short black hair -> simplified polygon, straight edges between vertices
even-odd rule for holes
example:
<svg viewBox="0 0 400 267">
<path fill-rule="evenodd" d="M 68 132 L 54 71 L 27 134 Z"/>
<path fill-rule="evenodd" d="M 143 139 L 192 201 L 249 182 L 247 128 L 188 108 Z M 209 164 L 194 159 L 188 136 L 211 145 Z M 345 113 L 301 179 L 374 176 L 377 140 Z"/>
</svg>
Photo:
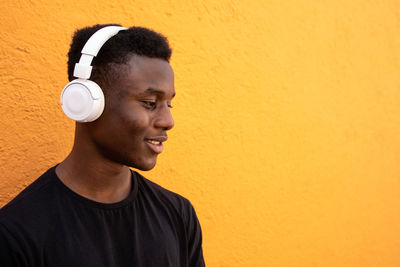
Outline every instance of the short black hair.
<svg viewBox="0 0 400 267">
<path fill-rule="evenodd" d="M 131 27 L 126 30 L 121 31 L 116 35 L 112 37 L 103 45 L 98 54 L 92 61 L 93 70 L 90 79 L 96 82 L 101 86 L 107 81 L 112 77 L 106 77 L 114 69 L 116 65 L 121 65 L 126 64 L 130 57 L 135 54 L 152 58 L 159 58 L 169 62 L 172 52 L 166 37 L 150 29 L 142 27 Z M 73 36 L 68 55 L 68 78 L 71 82 L 74 78 L 73 73 L 76 63 L 78 63 L 81 56 L 81 50 L 89 38 L 98 30 L 107 26 L 122 26 L 118 24 L 96 24 L 96 25 L 76 30 Z"/>
</svg>

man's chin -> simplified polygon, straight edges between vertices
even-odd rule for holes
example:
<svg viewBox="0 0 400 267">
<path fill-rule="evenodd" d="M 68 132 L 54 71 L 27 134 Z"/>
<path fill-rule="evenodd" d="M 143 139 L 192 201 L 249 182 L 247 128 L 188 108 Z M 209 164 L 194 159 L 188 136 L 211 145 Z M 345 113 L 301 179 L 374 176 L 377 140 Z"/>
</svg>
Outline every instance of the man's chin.
<svg viewBox="0 0 400 267">
<path fill-rule="evenodd" d="M 149 171 L 154 168 L 155 165 L 151 166 L 153 167 L 132 167 L 142 171 Z"/>
<path fill-rule="evenodd" d="M 127 166 L 143 171 L 148 171 L 154 168 L 156 164 L 156 160 L 150 160 L 147 162 L 141 162 L 139 163 L 133 162 Z"/>
</svg>

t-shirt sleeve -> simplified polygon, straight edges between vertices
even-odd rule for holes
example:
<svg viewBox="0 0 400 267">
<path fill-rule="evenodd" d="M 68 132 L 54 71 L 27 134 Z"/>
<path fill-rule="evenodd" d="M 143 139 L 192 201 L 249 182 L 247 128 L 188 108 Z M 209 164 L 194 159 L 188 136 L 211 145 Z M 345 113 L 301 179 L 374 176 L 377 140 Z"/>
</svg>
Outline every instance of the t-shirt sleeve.
<svg viewBox="0 0 400 267">
<path fill-rule="evenodd" d="M 23 261 L 21 251 L 15 239 L 12 235 L 6 228 L 5 226 L 0 223 L 0 266 L 5 266 L 22 267 L 27 266 Z"/>
<path fill-rule="evenodd" d="M 188 249 L 189 263 L 189 267 L 201 267 L 205 266 L 203 255 L 202 246 L 202 233 L 200 224 L 195 211 L 192 205 L 191 205 L 189 201 L 188 205 L 186 209 L 186 228 L 188 240 Z"/>
</svg>

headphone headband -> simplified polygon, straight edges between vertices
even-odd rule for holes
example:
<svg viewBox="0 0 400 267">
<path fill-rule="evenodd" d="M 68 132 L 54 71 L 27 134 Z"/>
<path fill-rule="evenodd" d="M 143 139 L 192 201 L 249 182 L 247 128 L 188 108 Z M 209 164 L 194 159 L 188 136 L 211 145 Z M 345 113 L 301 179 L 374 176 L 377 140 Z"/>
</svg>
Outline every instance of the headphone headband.
<svg viewBox="0 0 400 267">
<path fill-rule="evenodd" d="M 127 30 L 127 28 L 119 26 L 107 26 L 100 29 L 93 34 L 86 43 L 83 48 L 81 52 L 82 54 L 79 63 L 76 63 L 75 66 L 73 76 L 78 78 L 85 79 L 91 78 L 90 77 L 92 69 L 91 63 L 93 59 L 98 53 L 101 48 L 105 42 L 122 30 Z"/>
</svg>

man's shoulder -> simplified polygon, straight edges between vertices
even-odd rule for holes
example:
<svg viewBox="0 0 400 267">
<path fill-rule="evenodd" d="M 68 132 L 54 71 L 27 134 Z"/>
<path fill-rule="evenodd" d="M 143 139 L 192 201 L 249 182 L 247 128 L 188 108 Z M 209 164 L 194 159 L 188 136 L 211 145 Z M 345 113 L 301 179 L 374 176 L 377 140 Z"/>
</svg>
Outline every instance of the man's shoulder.
<svg viewBox="0 0 400 267">
<path fill-rule="evenodd" d="M 46 210 L 51 203 L 51 199 L 52 195 L 51 193 L 52 189 L 54 171 L 55 167 L 52 167 L 44 173 L 32 183 L 28 186 L 22 191 L 12 200 L 0 209 L 0 223 L 12 222 L 16 222 L 16 220 L 27 220 L 33 217 L 41 216 L 39 215 L 40 210 Z"/>
<path fill-rule="evenodd" d="M 162 186 L 146 178 L 139 173 L 135 172 L 135 173 L 138 178 L 138 192 L 140 196 L 145 198 L 152 199 L 152 201 L 158 201 L 168 206 L 172 207 L 176 209 L 181 213 L 188 209 L 192 207 L 192 205 L 189 200 L 185 197 L 177 193 L 165 188 Z"/>
</svg>

